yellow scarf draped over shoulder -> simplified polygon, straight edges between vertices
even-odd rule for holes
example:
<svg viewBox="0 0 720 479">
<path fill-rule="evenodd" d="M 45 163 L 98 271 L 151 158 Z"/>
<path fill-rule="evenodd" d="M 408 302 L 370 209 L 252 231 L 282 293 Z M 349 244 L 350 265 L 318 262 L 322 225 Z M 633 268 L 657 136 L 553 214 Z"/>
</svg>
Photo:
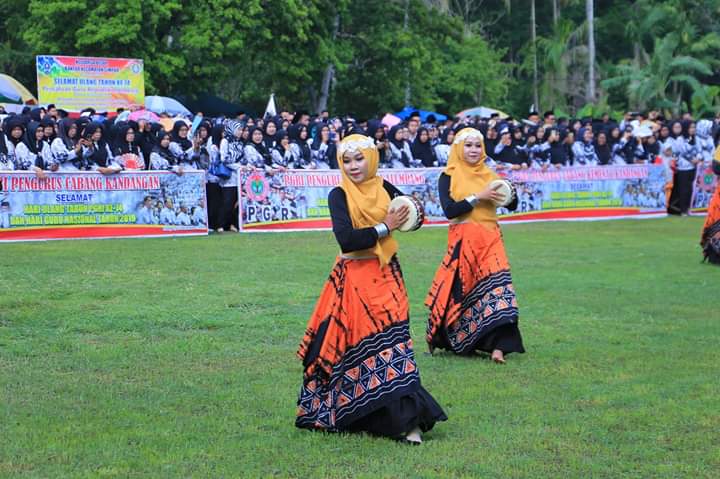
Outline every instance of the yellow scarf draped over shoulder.
<svg viewBox="0 0 720 479">
<path fill-rule="evenodd" d="M 354 229 L 376 226 L 385 219 L 391 201 L 390 196 L 383 186 L 383 178 L 377 175 L 379 163 L 379 154 L 373 140 L 365 135 L 353 134 L 348 136 L 338 145 L 337 158 L 342 177 L 340 186 L 345 192 L 348 209 Z M 368 163 L 368 176 L 362 183 L 355 183 L 346 173 L 343 167 L 343 156 L 348 152 L 361 152 Z M 353 252 L 349 256 L 363 256 L 374 255 L 378 257 L 381 267 L 387 265 L 398 249 L 397 242 L 390 236 L 378 240 L 375 246 L 367 250 Z"/>
<path fill-rule="evenodd" d="M 485 149 L 484 138 L 481 132 L 474 128 L 464 128 L 457 133 L 450 149 L 447 167 L 443 172 L 451 178 L 450 197 L 456 201 L 461 201 L 471 195 L 477 194 L 485 189 L 491 181 L 498 178 L 497 174 L 486 165 L 487 154 Z M 458 218 L 458 222 L 467 221 L 493 228 L 497 223 L 496 207 L 490 200 L 480 200 L 472 211 Z M 467 139 L 479 139 L 482 146 L 481 159 L 474 165 L 464 160 L 464 146 Z"/>
</svg>

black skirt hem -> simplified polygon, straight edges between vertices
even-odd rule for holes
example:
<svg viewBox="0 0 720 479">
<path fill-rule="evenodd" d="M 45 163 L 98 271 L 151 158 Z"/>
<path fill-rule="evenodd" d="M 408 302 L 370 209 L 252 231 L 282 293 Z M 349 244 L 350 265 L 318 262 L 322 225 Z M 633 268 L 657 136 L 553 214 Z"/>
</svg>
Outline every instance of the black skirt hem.
<svg viewBox="0 0 720 479">
<path fill-rule="evenodd" d="M 474 347 L 475 350 L 491 353 L 496 349 L 501 351 L 505 354 L 514 353 L 525 353 L 521 335 L 517 323 L 507 323 L 492 330 L 478 340 Z"/>
<path fill-rule="evenodd" d="M 488 331 L 482 336 L 478 338 L 474 344 L 463 352 L 458 352 L 453 350 L 447 337 L 445 330 L 434 338 L 432 344 L 433 349 L 442 349 L 450 351 L 457 355 L 466 356 L 474 355 L 477 351 L 491 353 L 496 349 L 502 350 L 503 354 L 517 353 L 521 354 L 526 352 L 523 343 L 519 327 L 517 322 L 501 324 Z"/>
<path fill-rule="evenodd" d="M 435 400 L 421 385 L 416 392 L 392 400 L 364 416 L 343 427 L 338 428 L 338 432 L 365 432 L 377 436 L 388 437 L 394 439 L 403 439 L 409 432 L 418 427 L 424 432 L 430 431 L 437 422 L 447 421 L 447 416 Z"/>
</svg>

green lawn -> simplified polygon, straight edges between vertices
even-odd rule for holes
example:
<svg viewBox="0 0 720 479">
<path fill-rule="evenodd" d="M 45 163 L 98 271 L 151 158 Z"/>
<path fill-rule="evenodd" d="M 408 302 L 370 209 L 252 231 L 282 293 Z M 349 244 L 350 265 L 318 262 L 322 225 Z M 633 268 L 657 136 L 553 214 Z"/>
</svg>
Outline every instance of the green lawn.
<svg viewBox="0 0 720 479">
<path fill-rule="evenodd" d="M 528 352 L 499 367 L 484 359 L 425 354 L 423 298 L 445 249 L 446 231 L 438 227 L 400 236 L 400 256 L 411 300 L 412 329 L 423 383 L 451 418 L 426 435 L 424 444 L 417 448 L 368 436 L 314 433 L 294 428 L 295 403 L 303 369 L 294 354 L 337 249 L 330 233 L 225 235 L 206 238 L 76 241 L 0 245 L 0 477 L 296 477 L 300 478 L 393 477 L 575 478 L 596 477 L 719 477 L 720 468 L 720 268 L 700 263 L 700 218 L 675 218 L 659 220 L 513 225 L 503 228 L 521 308 L 521 327 Z"/>
</svg>

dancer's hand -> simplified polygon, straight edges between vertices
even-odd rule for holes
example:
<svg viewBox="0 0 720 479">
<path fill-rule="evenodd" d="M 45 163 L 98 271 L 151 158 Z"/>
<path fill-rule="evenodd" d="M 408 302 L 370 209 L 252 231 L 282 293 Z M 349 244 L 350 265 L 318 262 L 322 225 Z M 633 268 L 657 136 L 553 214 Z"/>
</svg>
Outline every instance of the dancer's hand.
<svg viewBox="0 0 720 479">
<path fill-rule="evenodd" d="M 383 222 L 384 222 L 387 227 L 391 231 L 395 230 L 407 220 L 410 211 L 408 205 L 404 205 L 396 209 L 394 208 L 389 210 Z"/>
<path fill-rule="evenodd" d="M 501 201 L 503 198 L 502 194 L 488 186 L 486 189 L 479 193 L 474 194 L 479 200 L 487 200 L 495 202 Z"/>
</svg>

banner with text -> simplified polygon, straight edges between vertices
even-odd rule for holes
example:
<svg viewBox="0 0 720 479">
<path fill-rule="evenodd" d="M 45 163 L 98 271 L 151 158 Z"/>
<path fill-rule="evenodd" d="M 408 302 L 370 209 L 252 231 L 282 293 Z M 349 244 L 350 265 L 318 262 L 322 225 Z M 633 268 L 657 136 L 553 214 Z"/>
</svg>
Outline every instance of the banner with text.
<svg viewBox="0 0 720 479">
<path fill-rule="evenodd" d="M 84 238 L 175 236 L 173 235 L 206 235 L 208 231 L 205 191 L 205 174 L 201 171 L 186 171 L 182 177 L 170 172 L 151 172 L 124 172 L 110 176 L 89 172 L 65 173 L 49 173 L 44 180 L 29 172 L 0 172 L 0 241 L 15 241 Z"/>
<path fill-rule="evenodd" d="M 72 112 L 78 112 L 90 106 L 99 112 L 108 111 L 114 112 L 118 108 L 128 108 L 133 105 L 143 106 L 145 94 L 144 83 L 144 65 L 142 60 L 135 59 L 82 57 L 48 55 L 36 56 L 38 95 L 40 105 L 54 104 L 59 108 Z"/>
<path fill-rule="evenodd" d="M 501 222 L 561 220 L 583 220 L 637 217 L 653 217 L 666 216 L 664 167 L 652 165 L 633 165 L 577 168 L 547 171 L 527 170 L 513 172 L 503 175 L 515 184 L 519 201 L 517 210 L 512 213 L 502 208 L 498 210 Z M 327 229 L 331 227 L 327 200 L 328 194 L 340 181 L 340 173 L 336 171 L 304 170 L 293 170 L 272 175 L 262 172 L 246 173 L 239 178 L 241 228 L 242 232 Z M 427 224 L 447 224 L 438 198 L 437 185 L 442 168 L 381 170 L 379 174 L 406 194 L 414 196 L 424 204 Z"/>
</svg>

